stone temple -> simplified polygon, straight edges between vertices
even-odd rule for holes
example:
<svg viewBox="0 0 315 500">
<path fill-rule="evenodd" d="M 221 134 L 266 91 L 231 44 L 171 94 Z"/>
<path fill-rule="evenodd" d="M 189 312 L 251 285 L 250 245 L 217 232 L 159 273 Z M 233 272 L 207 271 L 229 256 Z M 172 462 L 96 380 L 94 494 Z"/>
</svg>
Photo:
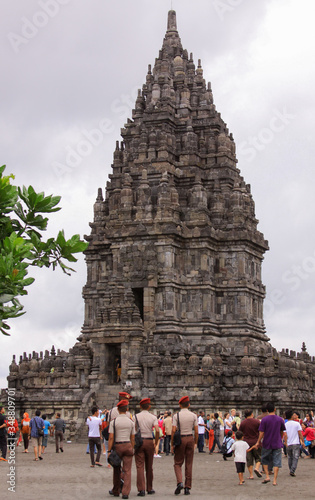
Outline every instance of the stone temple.
<svg viewBox="0 0 315 500">
<path fill-rule="evenodd" d="M 58 409 L 72 425 L 73 434 L 80 436 L 84 419 L 93 400 L 101 407 L 111 407 L 121 386 L 134 396 L 131 405 L 135 406 L 142 397 L 150 395 L 157 409 L 176 408 L 178 399 L 185 393 L 189 394 L 194 409 L 260 408 L 261 403 L 272 399 L 280 409 L 292 405 L 302 410 L 314 404 L 315 364 L 303 345 L 301 353 L 285 350 L 277 352 L 268 341 L 263 318 L 264 285 L 261 280 L 261 266 L 268 244 L 257 228 L 254 203 L 251 193 L 238 168 L 233 137 L 215 106 L 210 83 L 206 84 L 200 60 L 196 66 L 192 55 L 183 49 L 177 29 L 176 13 L 170 10 L 164 42 L 153 67 L 149 65 L 146 81 L 138 94 L 132 116 L 121 131 L 122 143 L 117 141 L 111 173 L 104 193 L 99 188 L 86 253 L 87 281 L 83 291 L 85 319 L 78 342 L 69 351 L 26 354 L 10 366 L 9 387 L 15 387 L 18 409 L 31 411 L 39 407 L 49 416 Z M 121 380 L 117 381 L 116 364 L 121 364 Z"/>
</svg>

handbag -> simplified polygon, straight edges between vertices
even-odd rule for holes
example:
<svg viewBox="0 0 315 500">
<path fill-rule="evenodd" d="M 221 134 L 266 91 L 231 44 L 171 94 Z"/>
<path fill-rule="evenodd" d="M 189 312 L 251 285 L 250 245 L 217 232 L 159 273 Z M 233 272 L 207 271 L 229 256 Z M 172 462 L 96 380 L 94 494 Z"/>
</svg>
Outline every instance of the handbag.
<svg viewBox="0 0 315 500">
<path fill-rule="evenodd" d="M 135 450 L 138 450 L 143 444 L 143 437 L 142 439 L 141 434 L 140 428 L 136 414 L 135 416 L 137 425 L 138 429 L 138 430 L 135 434 Z"/>
<path fill-rule="evenodd" d="M 42 428 L 38 427 L 36 419 L 36 416 L 34 419 L 37 430 L 38 437 L 43 437 L 44 435 L 44 430 Z"/>
<path fill-rule="evenodd" d="M 175 431 L 173 437 L 173 443 L 174 447 L 176 447 L 180 445 L 181 443 L 180 425 L 179 415 L 179 411 L 177 414 L 178 426 L 178 430 Z"/>
<path fill-rule="evenodd" d="M 113 467 L 120 467 L 121 465 L 121 457 L 120 457 L 115 449 L 115 419 L 113 424 L 114 430 L 114 444 L 110 454 L 109 453 L 108 459 L 108 463 Z"/>
</svg>

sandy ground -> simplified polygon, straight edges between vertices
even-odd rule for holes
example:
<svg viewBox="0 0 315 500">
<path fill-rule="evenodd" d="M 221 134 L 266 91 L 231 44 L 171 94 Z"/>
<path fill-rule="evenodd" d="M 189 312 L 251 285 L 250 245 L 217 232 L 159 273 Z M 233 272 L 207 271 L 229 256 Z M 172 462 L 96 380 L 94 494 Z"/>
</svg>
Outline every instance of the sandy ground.
<svg viewBox="0 0 315 500">
<path fill-rule="evenodd" d="M 114 498 L 107 493 L 112 486 L 112 470 L 105 467 L 90 468 L 90 459 L 86 452 L 86 444 L 66 444 L 64 453 L 56 454 L 52 437 L 45 452 L 43 461 L 35 462 L 33 453 L 31 448 L 29 454 L 24 454 L 20 445 L 16 450 L 15 474 L 16 482 L 15 492 L 8 491 L 9 483 L 7 483 L 10 467 L 9 463 L 0 461 L 0 495 L 2 500 L 12 499 L 35 500 L 58 500 Z M 245 474 L 246 483 L 242 486 L 238 486 L 238 480 L 233 459 L 223 462 L 221 454 L 200 454 L 196 452 L 194 457 L 193 482 L 190 499 L 243 500 L 251 500 L 301 498 L 310 498 L 314 496 L 315 481 L 314 477 L 315 465 L 315 460 L 299 460 L 296 477 L 289 476 L 287 459 L 283 457 L 283 467 L 279 474 L 277 488 L 270 483 L 263 486 L 262 480 L 255 477 L 254 481 L 249 481 L 247 470 Z M 163 456 L 154 460 L 154 487 L 156 494 L 150 498 L 158 500 L 168 497 L 175 498 L 174 493 L 176 486 L 173 464 L 173 456 Z M 132 488 L 129 498 L 137 498 L 135 465 L 133 463 L 132 478 Z M 105 464 L 105 458 L 103 454 L 100 461 Z"/>
</svg>

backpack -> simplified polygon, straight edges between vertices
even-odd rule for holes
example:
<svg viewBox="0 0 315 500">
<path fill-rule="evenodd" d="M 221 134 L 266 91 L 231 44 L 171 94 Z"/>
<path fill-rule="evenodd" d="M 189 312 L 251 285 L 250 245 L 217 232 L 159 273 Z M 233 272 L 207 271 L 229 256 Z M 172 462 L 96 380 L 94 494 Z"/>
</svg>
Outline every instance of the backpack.
<svg viewBox="0 0 315 500">
<path fill-rule="evenodd" d="M 228 438 L 224 438 L 223 443 L 222 443 L 220 452 L 223 454 L 228 454 L 228 449 L 229 451 L 230 446 L 228 442 L 230 442 L 231 438 L 230 437 Z"/>
</svg>

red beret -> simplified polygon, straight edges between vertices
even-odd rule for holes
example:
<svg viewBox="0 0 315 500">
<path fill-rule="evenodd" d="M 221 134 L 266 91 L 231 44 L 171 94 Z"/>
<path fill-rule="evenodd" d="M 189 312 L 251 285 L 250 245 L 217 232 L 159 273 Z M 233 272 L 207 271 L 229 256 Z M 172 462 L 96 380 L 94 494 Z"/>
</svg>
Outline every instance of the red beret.
<svg viewBox="0 0 315 500">
<path fill-rule="evenodd" d="M 179 400 L 179 404 L 180 404 L 184 403 L 189 402 L 189 398 L 188 396 L 184 396 Z"/>
<path fill-rule="evenodd" d="M 127 406 L 129 405 L 129 401 L 127 400 L 122 400 L 118 402 L 117 405 L 118 409 L 120 407 Z"/>
<path fill-rule="evenodd" d="M 132 396 L 126 392 L 119 392 L 119 396 L 120 398 L 122 397 L 124 399 L 128 399 L 126 400 L 132 399 Z"/>
<path fill-rule="evenodd" d="M 151 403 L 150 398 L 145 398 L 140 401 L 140 405 L 149 404 Z"/>
</svg>

